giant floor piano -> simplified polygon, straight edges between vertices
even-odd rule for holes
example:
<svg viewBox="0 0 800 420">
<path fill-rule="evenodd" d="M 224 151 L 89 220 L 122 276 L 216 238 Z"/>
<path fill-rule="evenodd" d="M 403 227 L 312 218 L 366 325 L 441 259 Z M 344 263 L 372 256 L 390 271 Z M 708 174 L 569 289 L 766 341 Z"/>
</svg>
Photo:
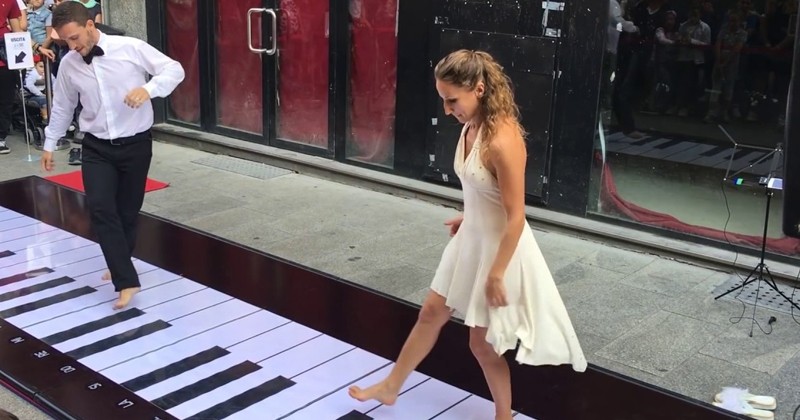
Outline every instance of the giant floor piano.
<svg viewBox="0 0 800 420">
<path fill-rule="evenodd" d="M 142 216 L 135 264 L 144 287 L 131 308 L 113 312 L 114 287 L 100 279 L 106 264 L 91 234 L 83 195 L 34 176 L 0 183 L 0 373 L 7 385 L 29 398 L 56 418 L 100 420 L 235 419 L 493 419 L 493 409 L 483 377 L 467 346 L 468 328 L 454 321 L 447 324 L 435 349 L 409 380 L 395 406 L 356 402 L 346 395 L 349 384 L 370 384 L 387 373 L 418 313 L 415 306 L 295 264 L 147 215 Z M 523 367 L 511 361 L 516 419 L 715 419 L 740 418 L 711 406 L 592 365 L 586 373 L 576 374 L 568 367 Z"/>
</svg>

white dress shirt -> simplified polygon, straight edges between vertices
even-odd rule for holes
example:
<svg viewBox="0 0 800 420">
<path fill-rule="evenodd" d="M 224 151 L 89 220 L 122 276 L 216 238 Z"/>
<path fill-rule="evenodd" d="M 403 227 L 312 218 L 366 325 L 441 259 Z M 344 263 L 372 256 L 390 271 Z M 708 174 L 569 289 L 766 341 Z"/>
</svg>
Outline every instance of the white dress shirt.
<svg viewBox="0 0 800 420">
<path fill-rule="evenodd" d="M 61 62 L 53 93 L 53 101 L 49 124 L 45 131 L 44 151 L 53 151 L 58 140 L 64 136 L 73 119 L 74 111 L 79 101 L 83 107 L 80 113 L 79 122 L 81 131 L 91 134 L 100 139 L 115 139 L 132 136 L 150 129 L 154 120 L 152 102 L 147 100 L 138 108 L 134 109 L 125 104 L 125 97 L 135 88 L 143 86 L 151 98 L 166 97 L 183 81 L 185 74 L 181 64 L 165 55 L 152 46 L 137 38 L 107 35 L 100 32 L 98 46 L 104 50 L 104 56 L 95 56 L 91 64 L 86 64 L 79 53 L 71 51 L 64 56 Z M 147 75 L 153 75 L 152 79 L 147 81 Z"/>
</svg>

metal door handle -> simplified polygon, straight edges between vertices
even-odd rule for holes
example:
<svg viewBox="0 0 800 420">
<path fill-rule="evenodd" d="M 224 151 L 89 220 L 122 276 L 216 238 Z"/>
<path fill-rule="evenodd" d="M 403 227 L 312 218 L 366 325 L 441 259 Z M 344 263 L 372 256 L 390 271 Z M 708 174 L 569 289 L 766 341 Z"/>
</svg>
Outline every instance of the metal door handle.
<svg viewBox="0 0 800 420">
<path fill-rule="evenodd" d="M 274 9 L 258 8 L 250 8 L 247 13 L 247 27 L 248 47 L 251 52 L 261 54 L 274 55 L 277 51 L 277 15 Z M 270 49 L 259 48 L 255 48 L 252 43 L 252 15 L 256 13 L 265 13 L 271 15 L 272 19 L 271 30 L 272 28 L 272 45 Z"/>
<path fill-rule="evenodd" d="M 264 9 L 264 12 L 271 15 L 272 19 L 272 23 L 271 27 L 272 31 L 272 45 L 270 49 L 265 50 L 265 53 L 269 55 L 274 55 L 277 51 L 277 15 L 274 9 Z"/>
<path fill-rule="evenodd" d="M 263 13 L 268 9 L 258 8 L 250 8 L 247 13 L 247 23 L 246 21 L 248 46 L 250 51 L 256 53 L 264 53 L 268 50 L 264 49 L 257 49 L 253 47 L 252 40 L 252 15 L 255 13 Z"/>
</svg>

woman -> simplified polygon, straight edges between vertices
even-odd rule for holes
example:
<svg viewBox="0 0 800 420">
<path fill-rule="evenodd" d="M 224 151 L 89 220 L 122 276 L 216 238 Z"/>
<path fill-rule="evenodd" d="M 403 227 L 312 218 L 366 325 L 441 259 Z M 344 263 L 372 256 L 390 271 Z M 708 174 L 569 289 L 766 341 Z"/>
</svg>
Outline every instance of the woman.
<svg viewBox="0 0 800 420">
<path fill-rule="evenodd" d="M 456 151 L 455 170 L 462 182 L 464 197 L 464 214 L 448 222 L 452 238 L 446 248 L 419 316 L 389 376 L 379 383 L 365 389 L 354 386 L 349 389 L 350 396 L 361 401 L 375 399 L 384 404 L 393 405 L 405 380 L 431 350 L 441 329 L 454 311 L 464 315 L 464 323 L 470 327 L 470 347 L 484 373 L 495 404 L 496 419 L 508 420 L 512 417 L 509 367 L 501 354 L 519 344 L 516 361 L 531 365 L 555 365 L 570 363 L 576 371 L 585 371 L 586 362 L 565 308 L 525 217 L 524 186 L 526 155 L 523 130 L 509 80 L 498 63 L 486 52 L 459 50 L 442 59 L 435 68 L 436 88 L 444 103 L 445 112 L 465 124 Z"/>
</svg>

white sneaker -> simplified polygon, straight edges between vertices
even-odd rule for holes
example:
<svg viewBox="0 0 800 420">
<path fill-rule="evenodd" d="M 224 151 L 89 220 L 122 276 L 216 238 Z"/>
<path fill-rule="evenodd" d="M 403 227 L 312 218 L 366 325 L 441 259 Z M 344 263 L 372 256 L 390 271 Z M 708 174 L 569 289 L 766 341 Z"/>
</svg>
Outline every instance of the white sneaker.
<svg viewBox="0 0 800 420">
<path fill-rule="evenodd" d="M 751 394 L 746 390 L 742 389 L 725 387 L 723 391 L 715 395 L 715 400 L 714 405 L 732 412 L 745 415 L 758 420 L 774 420 L 774 414 L 771 410 L 775 409 L 776 403 L 774 397 L 763 396 L 759 396 Z"/>
</svg>

